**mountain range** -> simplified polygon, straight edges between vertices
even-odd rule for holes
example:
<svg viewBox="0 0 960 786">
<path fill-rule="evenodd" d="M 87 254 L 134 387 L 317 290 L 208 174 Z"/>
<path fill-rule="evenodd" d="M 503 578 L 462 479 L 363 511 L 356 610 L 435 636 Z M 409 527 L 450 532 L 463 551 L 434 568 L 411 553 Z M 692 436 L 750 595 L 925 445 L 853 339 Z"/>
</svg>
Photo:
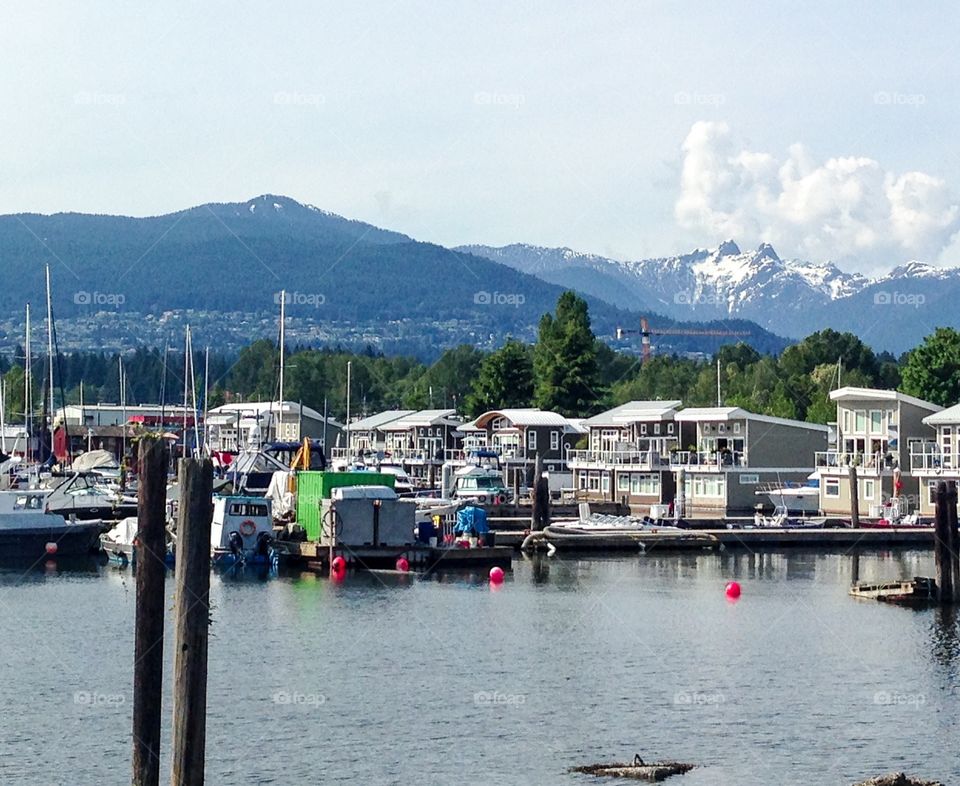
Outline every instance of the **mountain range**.
<svg viewBox="0 0 960 786">
<path fill-rule="evenodd" d="M 755 250 L 742 251 L 732 239 L 712 249 L 700 249 L 677 256 L 626 261 L 577 252 L 567 248 L 549 248 L 520 244 L 497 247 L 478 245 L 460 246 L 458 250 L 485 257 L 557 285 L 576 289 L 625 309 L 665 315 L 678 320 L 718 320 L 736 318 L 750 320 L 778 334 L 797 339 L 825 327 L 854 332 L 874 348 L 900 353 L 914 346 L 939 325 L 960 326 L 960 318 L 948 306 L 960 296 L 960 268 L 939 268 L 915 260 L 874 278 L 843 271 L 833 264 L 781 258 L 770 244 L 762 244 Z"/>
<path fill-rule="evenodd" d="M 5 284 L 0 290 L 0 337 L 9 351 L 23 340 L 24 303 L 33 302 L 35 326 L 43 317 L 44 265 L 49 265 L 60 348 L 120 350 L 142 344 L 158 347 L 182 343 L 183 327 L 190 323 L 197 343 L 228 351 L 260 337 L 276 337 L 281 292 L 285 293 L 290 344 L 321 344 L 409 353 L 427 360 L 459 342 L 492 347 L 509 335 L 533 340 L 540 317 L 552 309 L 567 284 L 552 282 L 486 255 L 442 247 L 311 207 L 284 196 L 263 195 L 245 202 L 202 205 L 167 215 L 146 218 L 68 213 L 51 215 L 25 214 L 0 216 L 0 264 Z M 636 321 L 628 306 L 594 294 L 586 283 L 576 288 L 586 295 L 596 334 L 612 339 L 617 326 Z M 748 341 L 762 351 L 778 352 L 788 342 L 753 323 L 725 315 L 711 327 L 749 332 Z M 660 342 L 661 351 L 715 351 L 723 338 L 676 337 Z M 678 320 L 653 314 L 659 326 L 672 327 Z"/>
</svg>

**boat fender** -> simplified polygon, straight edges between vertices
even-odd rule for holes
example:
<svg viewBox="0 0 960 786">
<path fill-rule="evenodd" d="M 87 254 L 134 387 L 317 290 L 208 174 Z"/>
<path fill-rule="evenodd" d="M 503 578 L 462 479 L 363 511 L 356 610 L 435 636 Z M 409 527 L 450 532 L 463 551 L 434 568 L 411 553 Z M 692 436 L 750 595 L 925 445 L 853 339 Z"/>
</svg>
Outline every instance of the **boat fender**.
<svg viewBox="0 0 960 786">
<path fill-rule="evenodd" d="M 255 522 L 252 520 L 249 519 L 242 521 L 239 527 L 240 534 L 246 537 L 254 534 L 257 529 Z"/>
<path fill-rule="evenodd" d="M 506 497 L 502 494 L 498 495 L 497 494 L 496 501 L 495 499 L 497 505 L 502 505 L 506 503 Z"/>
<path fill-rule="evenodd" d="M 481 495 L 478 498 L 478 502 L 483 505 L 486 501 L 486 497 L 485 495 Z"/>
</svg>

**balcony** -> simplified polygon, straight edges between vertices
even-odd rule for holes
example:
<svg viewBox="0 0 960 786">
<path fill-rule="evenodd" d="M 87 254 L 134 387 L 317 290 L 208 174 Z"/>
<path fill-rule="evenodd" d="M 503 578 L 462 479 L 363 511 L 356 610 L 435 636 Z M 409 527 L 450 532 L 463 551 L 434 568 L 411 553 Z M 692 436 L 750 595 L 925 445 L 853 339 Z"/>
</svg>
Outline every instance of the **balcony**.
<svg viewBox="0 0 960 786">
<path fill-rule="evenodd" d="M 729 451 L 677 451 L 670 454 L 670 465 L 675 469 L 682 468 L 710 470 L 714 471 L 747 467 L 747 457 L 745 452 Z"/>
<path fill-rule="evenodd" d="M 568 460 L 570 464 L 576 466 L 596 468 L 625 467 L 643 469 L 652 469 L 671 466 L 669 457 L 656 451 L 627 450 L 619 449 L 617 450 L 570 450 Z"/>
<path fill-rule="evenodd" d="M 848 472 L 850 466 L 854 466 L 859 470 L 867 471 L 873 474 L 878 474 L 884 471 L 893 471 L 897 462 L 893 457 L 883 453 L 862 454 L 837 451 L 821 451 L 815 453 L 815 469 L 825 471 L 829 474 L 840 474 Z"/>
<path fill-rule="evenodd" d="M 960 456 L 956 453 L 942 453 L 939 445 L 935 443 L 923 443 L 912 447 L 910 455 L 910 471 L 919 475 L 936 476 L 945 474 L 954 476 L 958 475 L 958 467 L 960 467 Z"/>
</svg>

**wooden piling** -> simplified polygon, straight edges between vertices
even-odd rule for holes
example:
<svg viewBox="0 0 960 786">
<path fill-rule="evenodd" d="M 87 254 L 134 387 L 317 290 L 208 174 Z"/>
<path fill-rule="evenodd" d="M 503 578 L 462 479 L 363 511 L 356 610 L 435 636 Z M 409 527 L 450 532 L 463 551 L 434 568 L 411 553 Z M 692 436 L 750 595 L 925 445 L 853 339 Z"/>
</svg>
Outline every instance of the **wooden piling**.
<svg viewBox="0 0 960 786">
<path fill-rule="evenodd" d="M 176 562 L 174 704 L 171 781 L 172 786 L 200 786 L 204 783 L 209 602 L 213 468 L 210 460 L 183 459 L 179 467 L 180 500 Z"/>
<path fill-rule="evenodd" d="M 535 531 L 541 531 L 550 524 L 550 500 L 548 479 L 543 476 L 542 459 L 538 453 L 536 460 L 531 492 L 532 504 L 531 529 Z"/>
<path fill-rule="evenodd" d="M 958 500 L 957 486 L 955 481 L 947 481 L 947 512 L 948 546 L 951 568 L 952 594 L 952 601 L 956 603 L 960 602 L 960 532 L 958 532 L 958 512 L 957 508 Z"/>
<path fill-rule="evenodd" d="M 161 728 L 166 557 L 166 486 L 168 453 L 165 441 L 152 438 L 143 438 L 139 445 L 138 472 L 138 528 L 135 558 L 136 564 L 136 605 L 133 704 L 133 735 L 132 786 L 155 786 L 159 785 Z"/>
<path fill-rule="evenodd" d="M 859 528 L 860 524 L 859 493 L 858 479 L 857 470 L 855 464 L 851 463 L 849 467 L 850 503 L 851 515 L 851 526 L 854 528 Z"/>
<path fill-rule="evenodd" d="M 950 603 L 954 600 L 953 577 L 953 569 L 950 551 L 952 540 L 950 530 L 950 517 L 948 509 L 950 503 L 948 490 L 945 482 L 941 481 L 937 484 L 934 526 L 934 550 L 938 598 L 941 603 Z"/>
</svg>

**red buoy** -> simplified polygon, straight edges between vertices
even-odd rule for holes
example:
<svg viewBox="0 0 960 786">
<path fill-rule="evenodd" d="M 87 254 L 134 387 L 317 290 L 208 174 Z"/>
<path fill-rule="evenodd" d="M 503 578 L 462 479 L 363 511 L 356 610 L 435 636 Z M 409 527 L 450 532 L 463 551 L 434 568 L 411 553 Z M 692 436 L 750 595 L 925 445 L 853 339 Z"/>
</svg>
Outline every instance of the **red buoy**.
<svg viewBox="0 0 960 786">
<path fill-rule="evenodd" d="M 343 578 L 346 572 L 347 564 L 345 559 L 341 556 L 337 556 L 332 561 L 330 567 L 331 576 L 339 579 Z"/>
<path fill-rule="evenodd" d="M 409 571 L 409 564 L 408 560 L 404 557 L 399 557 L 396 562 L 396 570 L 404 573 Z"/>
<path fill-rule="evenodd" d="M 46 553 L 50 555 L 55 555 L 58 550 L 58 544 L 55 542 L 47 542 L 45 546 Z"/>
<path fill-rule="evenodd" d="M 489 579 L 492 584 L 497 585 L 502 584 L 504 580 L 505 574 L 502 568 L 498 566 L 493 566 L 489 572 Z"/>
<path fill-rule="evenodd" d="M 732 599 L 738 599 L 741 594 L 741 587 L 739 583 L 735 581 L 731 581 L 726 585 L 725 592 L 727 598 Z"/>
</svg>

